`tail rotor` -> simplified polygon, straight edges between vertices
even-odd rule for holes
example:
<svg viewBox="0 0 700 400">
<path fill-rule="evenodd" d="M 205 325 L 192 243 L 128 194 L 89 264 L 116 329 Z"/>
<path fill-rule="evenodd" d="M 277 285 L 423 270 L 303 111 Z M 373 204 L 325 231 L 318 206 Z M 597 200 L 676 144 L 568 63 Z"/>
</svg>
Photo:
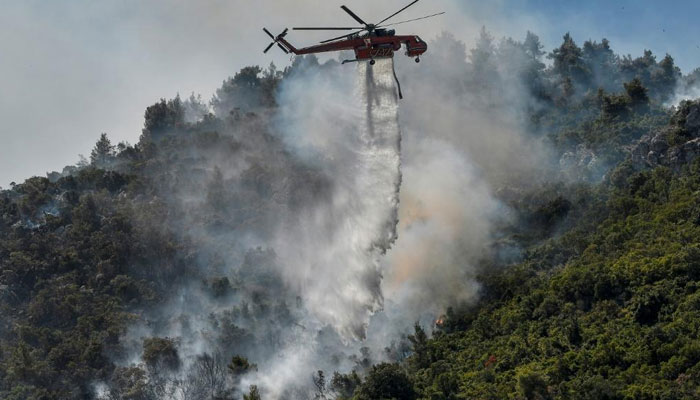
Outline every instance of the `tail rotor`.
<svg viewBox="0 0 700 400">
<path fill-rule="evenodd" d="M 289 29 L 285 28 L 283 32 L 281 33 L 276 37 L 269 31 L 265 28 L 263 28 L 263 30 L 273 41 L 265 48 L 264 53 L 266 53 L 276 44 L 281 50 L 287 54 L 289 53 L 289 51 L 284 45 L 279 43 L 280 40 L 284 38 L 287 34 Z"/>
</svg>

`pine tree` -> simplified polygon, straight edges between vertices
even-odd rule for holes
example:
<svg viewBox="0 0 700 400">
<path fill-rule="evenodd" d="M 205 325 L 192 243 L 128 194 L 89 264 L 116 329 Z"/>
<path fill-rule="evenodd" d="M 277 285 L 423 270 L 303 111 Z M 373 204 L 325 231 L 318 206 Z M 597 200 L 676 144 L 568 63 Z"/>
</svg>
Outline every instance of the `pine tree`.
<svg viewBox="0 0 700 400">
<path fill-rule="evenodd" d="M 543 46 L 540 41 L 539 37 L 535 34 L 529 31 L 527 31 L 525 39 L 523 43 L 523 47 L 527 55 L 533 60 L 540 61 L 541 57 L 546 53 L 543 50 Z"/>
<path fill-rule="evenodd" d="M 493 36 L 489 34 L 485 27 L 482 27 L 478 38 L 474 48 L 470 52 L 469 59 L 471 63 L 473 80 L 472 83 L 473 87 L 479 92 L 486 94 L 494 82 L 498 81 L 499 76 L 495 57 L 496 49 Z"/>
<path fill-rule="evenodd" d="M 553 71 L 560 76 L 563 81 L 570 77 L 573 83 L 586 83 L 589 77 L 590 71 L 587 69 L 583 60 L 583 51 L 575 42 L 569 33 L 566 33 L 563 38 L 563 42 L 561 46 L 553 50 L 548 56 L 553 62 Z"/>
<path fill-rule="evenodd" d="M 632 105 L 635 106 L 644 105 L 648 104 L 649 100 L 647 90 L 639 79 L 636 78 L 631 81 L 627 83 L 624 83 L 624 87 Z"/>
<path fill-rule="evenodd" d="M 471 53 L 469 57 L 475 72 L 484 74 L 486 73 L 493 72 L 494 68 L 494 58 L 495 50 L 494 39 L 488 32 L 485 27 L 482 26 L 479 37 L 474 48 L 469 52 Z"/>
<path fill-rule="evenodd" d="M 657 65 L 657 69 L 652 72 L 651 77 L 651 86 L 655 88 L 657 93 L 658 99 L 662 101 L 667 101 L 675 91 L 678 83 L 682 76 L 679 68 L 675 65 L 674 60 L 668 53 Z"/>
<path fill-rule="evenodd" d="M 249 394 L 247 395 L 244 394 L 243 399 L 246 400 L 261 400 L 262 398 L 259 391 L 258 387 L 255 385 L 251 385 L 250 388 Z"/>
<path fill-rule="evenodd" d="M 113 158 L 115 149 L 108 138 L 106 133 L 102 133 L 100 137 L 92 151 L 90 156 L 91 164 L 96 167 L 103 168 L 109 165 Z"/>
</svg>

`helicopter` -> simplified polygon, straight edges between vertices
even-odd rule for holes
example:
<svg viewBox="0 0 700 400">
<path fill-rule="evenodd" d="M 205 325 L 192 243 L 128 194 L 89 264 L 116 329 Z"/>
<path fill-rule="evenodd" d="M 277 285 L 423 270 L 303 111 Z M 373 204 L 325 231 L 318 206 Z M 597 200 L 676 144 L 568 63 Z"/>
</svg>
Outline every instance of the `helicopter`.
<svg viewBox="0 0 700 400">
<path fill-rule="evenodd" d="M 386 24 L 389 20 L 412 6 L 420 0 L 414 0 L 409 4 L 393 14 L 377 23 L 368 23 L 344 5 L 340 7 L 362 26 L 358 27 L 294 27 L 293 30 L 306 31 L 327 31 L 344 30 L 353 32 L 319 42 L 321 44 L 298 49 L 284 39 L 288 32 L 288 28 L 276 36 L 263 27 L 263 31 L 274 40 L 263 50 L 266 54 L 275 44 L 286 54 L 292 53 L 296 55 L 300 55 L 347 50 L 353 50 L 356 58 L 351 60 L 344 60 L 342 64 L 369 60 L 369 65 L 374 65 L 376 59 L 387 58 L 393 58 L 395 52 L 400 50 L 403 44 L 407 47 L 405 54 L 409 57 L 415 57 L 416 63 L 420 62 L 420 58 L 427 50 L 427 43 L 416 35 L 396 35 L 395 29 L 387 29 L 387 27 L 429 18 L 444 14 L 443 12 L 399 22 Z"/>
</svg>

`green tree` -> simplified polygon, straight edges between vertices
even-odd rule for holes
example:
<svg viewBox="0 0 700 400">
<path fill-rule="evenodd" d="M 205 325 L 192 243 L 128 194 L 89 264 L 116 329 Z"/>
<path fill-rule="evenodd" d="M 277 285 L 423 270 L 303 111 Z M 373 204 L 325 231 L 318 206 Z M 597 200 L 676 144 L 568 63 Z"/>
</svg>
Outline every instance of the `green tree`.
<svg viewBox="0 0 700 400">
<path fill-rule="evenodd" d="M 382 363 L 372 367 L 364 382 L 359 386 L 356 396 L 356 400 L 412 400 L 417 398 L 412 382 L 404 370 L 397 364 Z"/>
<path fill-rule="evenodd" d="M 536 61 L 540 61 L 545 53 L 543 50 L 544 46 L 542 45 L 538 36 L 531 31 L 527 31 L 525 40 L 523 42 L 522 46 L 526 53 L 529 58 Z"/>
<path fill-rule="evenodd" d="M 223 117 L 227 116 L 236 109 L 244 111 L 252 111 L 263 106 L 270 101 L 269 96 L 269 91 L 273 89 L 274 84 L 268 80 L 278 76 L 276 70 L 268 70 L 266 74 L 273 74 L 261 79 L 262 68 L 258 66 L 249 66 L 240 70 L 235 76 L 224 81 L 222 87 L 216 90 L 216 94 L 212 100 L 211 104 L 217 116 Z"/>
<path fill-rule="evenodd" d="M 619 89 L 619 73 L 618 58 L 611 48 L 608 40 L 604 38 L 600 43 L 589 40 L 584 43 L 582 50 L 582 59 L 587 69 L 591 74 L 591 88 L 594 89 L 602 88 L 609 91 L 613 91 Z"/>
<path fill-rule="evenodd" d="M 153 337 L 144 339 L 143 344 L 143 355 L 142 357 L 147 367 L 152 370 L 160 370 L 164 369 L 173 371 L 179 369 L 180 363 L 177 347 L 175 340 L 170 338 L 165 338 Z"/>
<path fill-rule="evenodd" d="M 148 144 L 153 140 L 158 139 L 167 134 L 171 134 L 175 133 L 185 125 L 185 110 L 178 94 L 176 98 L 167 101 L 164 99 L 146 109 L 144 119 L 144 126 L 142 138 L 140 145 Z"/>
<path fill-rule="evenodd" d="M 583 51 L 575 42 L 569 33 L 566 33 L 563 38 L 563 43 L 549 54 L 548 57 L 553 60 L 553 70 L 560 78 L 561 82 L 570 79 L 574 85 L 588 84 L 590 72 L 587 67 L 583 59 Z"/>
<path fill-rule="evenodd" d="M 643 85 L 640 79 L 636 78 L 629 82 L 624 83 L 624 87 L 631 104 L 636 107 L 648 105 L 649 101 L 647 90 Z"/>
<path fill-rule="evenodd" d="M 152 392 L 151 388 L 149 388 L 147 374 L 143 369 L 136 367 L 117 367 L 111 376 L 109 393 L 107 395 L 107 400 L 151 400 L 155 397 Z"/>
<path fill-rule="evenodd" d="M 235 379 L 246 373 L 250 371 L 257 370 L 257 365 L 249 362 L 248 358 L 238 355 L 234 355 L 231 360 L 227 366 L 229 372 Z"/>
<path fill-rule="evenodd" d="M 651 79 L 650 85 L 654 88 L 658 98 L 661 101 L 667 101 L 673 94 L 682 76 L 680 69 L 675 64 L 673 57 L 667 53 L 664 58 L 658 63 L 657 68 L 651 72 L 650 81 Z"/>
<path fill-rule="evenodd" d="M 251 385 L 249 389 L 249 393 L 248 394 L 244 394 L 243 399 L 244 400 L 262 400 L 258 387 L 255 385 Z"/>
<path fill-rule="evenodd" d="M 493 36 L 489 34 L 485 27 L 482 27 L 474 48 L 470 50 L 469 58 L 472 68 L 472 84 L 474 88 L 482 92 L 488 91 L 489 85 L 496 81 L 498 77 L 498 70 L 495 57 L 496 49 Z"/>
<path fill-rule="evenodd" d="M 109 166 L 113 160 L 115 155 L 115 147 L 111 143 L 106 133 L 102 133 L 99 139 L 94 147 L 91 152 L 90 159 L 91 165 L 92 165 L 98 168 L 104 168 Z"/>
<path fill-rule="evenodd" d="M 532 371 L 528 371 L 519 374 L 517 377 L 517 384 L 518 392 L 528 400 L 541 400 L 550 398 L 550 397 L 547 391 L 547 386 L 545 380 L 539 373 Z"/>
<path fill-rule="evenodd" d="M 361 380 L 355 370 L 348 374 L 341 374 L 335 371 L 331 380 L 330 389 L 337 394 L 338 398 L 342 400 L 349 399 L 353 396 L 357 388 L 361 384 Z"/>
<path fill-rule="evenodd" d="M 408 336 L 408 339 L 411 343 L 414 355 L 412 356 L 411 361 L 414 368 L 419 369 L 427 367 L 431 361 L 430 358 L 427 335 L 419 323 L 416 322 L 414 326 L 414 334 Z"/>
</svg>

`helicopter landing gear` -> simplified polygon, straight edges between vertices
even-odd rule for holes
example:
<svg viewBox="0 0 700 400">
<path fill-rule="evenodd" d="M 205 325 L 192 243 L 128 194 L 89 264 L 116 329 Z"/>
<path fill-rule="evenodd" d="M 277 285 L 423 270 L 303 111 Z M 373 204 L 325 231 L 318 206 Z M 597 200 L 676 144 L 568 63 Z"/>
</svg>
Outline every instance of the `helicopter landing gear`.
<svg viewBox="0 0 700 400">
<path fill-rule="evenodd" d="M 375 65 L 376 61 L 373 59 L 371 59 L 369 63 L 371 65 Z"/>
<path fill-rule="evenodd" d="M 419 63 L 420 61 L 420 57 L 416 57 L 415 60 L 416 63 Z"/>
</svg>

